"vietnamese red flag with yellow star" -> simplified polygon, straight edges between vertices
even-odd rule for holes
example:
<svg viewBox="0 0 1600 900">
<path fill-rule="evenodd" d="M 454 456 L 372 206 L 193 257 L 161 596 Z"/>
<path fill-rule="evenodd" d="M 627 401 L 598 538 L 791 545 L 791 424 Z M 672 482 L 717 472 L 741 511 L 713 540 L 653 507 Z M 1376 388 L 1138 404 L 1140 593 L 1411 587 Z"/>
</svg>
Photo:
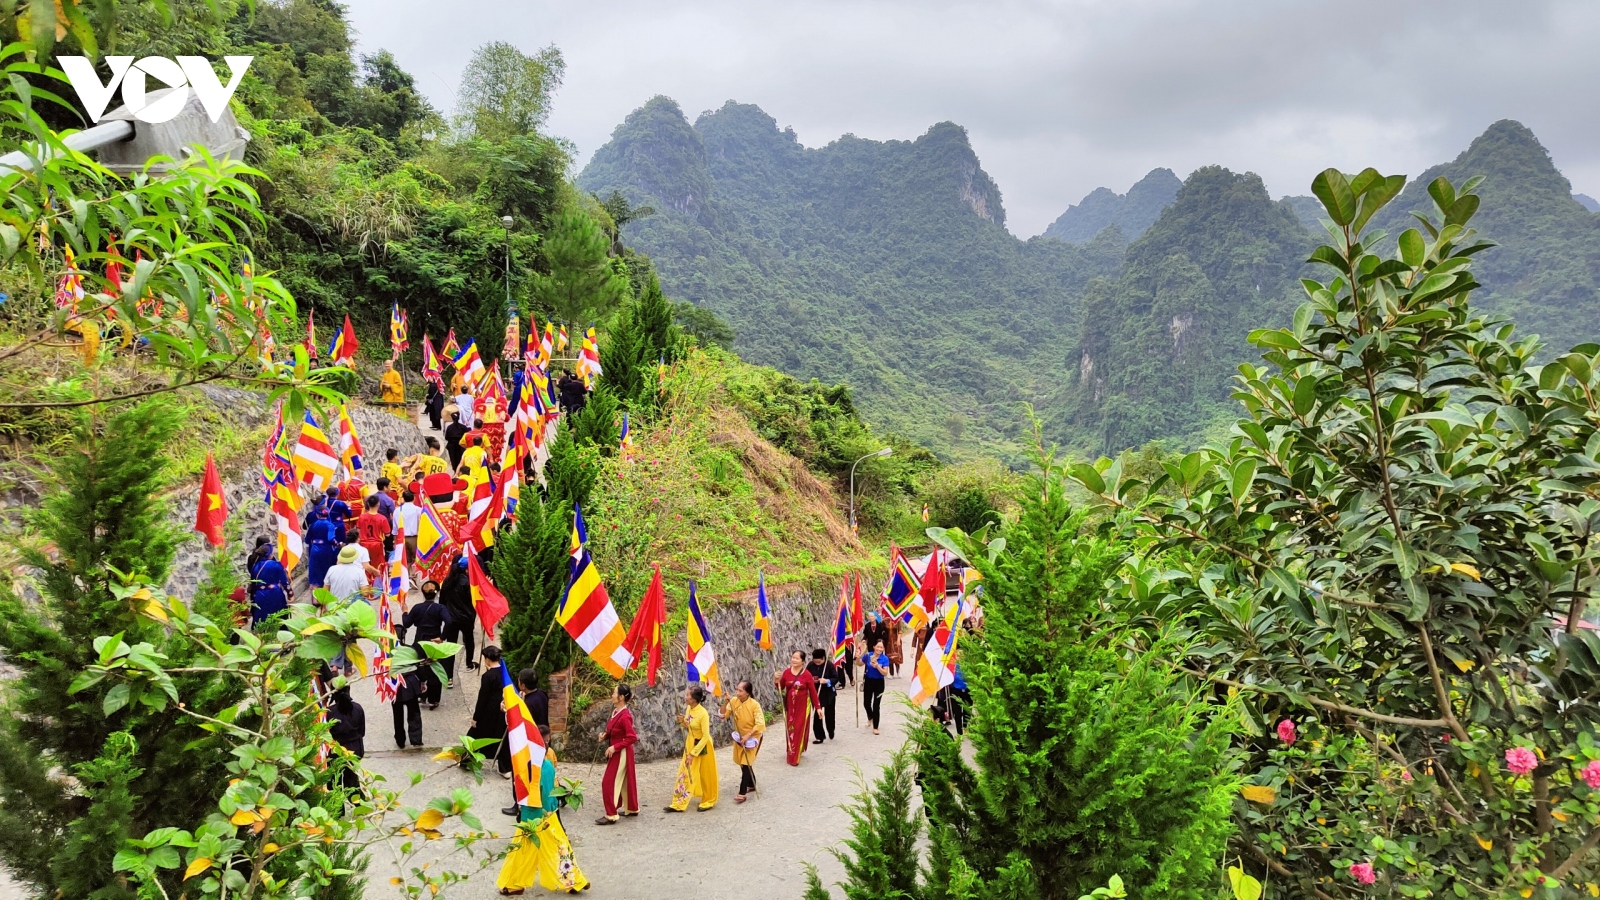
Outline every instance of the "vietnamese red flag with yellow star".
<svg viewBox="0 0 1600 900">
<path fill-rule="evenodd" d="M 223 494 L 220 476 L 212 455 L 208 452 L 194 526 L 194 530 L 202 534 L 213 547 L 220 547 L 225 543 L 224 524 L 229 511 Z"/>
</svg>

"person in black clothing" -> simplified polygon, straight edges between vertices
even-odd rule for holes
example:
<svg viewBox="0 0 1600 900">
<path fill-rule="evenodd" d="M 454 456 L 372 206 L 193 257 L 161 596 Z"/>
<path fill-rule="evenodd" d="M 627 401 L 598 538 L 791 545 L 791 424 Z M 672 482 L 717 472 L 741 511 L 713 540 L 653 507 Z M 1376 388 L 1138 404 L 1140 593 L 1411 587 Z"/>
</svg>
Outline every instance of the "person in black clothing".
<svg viewBox="0 0 1600 900">
<path fill-rule="evenodd" d="M 450 614 L 450 622 L 444 631 L 444 641 L 460 643 L 465 654 L 465 666 L 468 671 L 476 670 L 475 637 L 476 612 L 473 606 L 465 557 L 461 557 L 451 569 L 439 591 L 440 599 Z M 455 687 L 455 673 L 456 657 L 452 656 L 442 662 L 450 687 Z"/>
<path fill-rule="evenodd" d="M 406 748 L 408 735 L 412 747 L 422 747 L 422 724 L 420 704 L 424 689 L 422 679 L 414 668 L 399 676 L 395 698 L 392 702 L 396 744 L 399 749 Z"/>
<path fill-rule="evenodd" d="M 364 758 L 364 741 L 366 730 L 364 709 L 352 699 L 348 686 L 340 688 L 333 693 L 331 707 L 327 712 L 330 738 L 351 754 L 358 760 Z M 342 763 L 341 784 L 344 789 L 354 792 L 360 791 L 359 763 Z"/>
<path fill-rule="evenodd" d="M 441 429 L 441 418 L 445 402 L 444 394 L 437 382 L 429 380 L 425 399 L 424 408 L 429 418 L 431 426 L 436 431 Z"/>
<path fill-rule="evenodd" d="M 585 406 L 588 392 L 583 382 L 571 373 L 565 373 L 558 383 L 558 393 L 561 407 L 569 415 L 577 415 Z"/>
<path fill-rule="evenodd" d="M 479 752 L 486 758 L 498 758 L 499 748 L 506 731 L 505 715 L 501 708 L 502 691 L 501 652 L 496 645 L 487 645 L 482 650 L 483 669 L 467 736 L 476 739 L 491 739 L 497 742 L 482 748 Z M 510 773 L 509 763 L 504 770 L 505 775 Z"/>
<path fill-rule="evenodd" d="M 428 658 L 420 645 L 424 643 L 438 643 L 442 641 L 444 631 L 451 621 L 451 616 L 447 608 L 437 601 L 438 587 L 431 579 L 422 584 L 423 601 L 404 611 L 401 623 L 402 634 L 405 630 L 415 627 L 416 631 L 411 640 L 411 646 L 416 649 L 419 658 L 425 662 L 419 669 L 424 688 L 424 699 L 431 709 L 437 709 L 442 695 L 443 686 L 431 664 L 426 664 Z"/>
<path fill-rule="evenodd" d="M 817 683 L 823 716 L 813 718 L 812 726 L 814 743 L 823 743 L 825 738 L 833 738 L 835 733 L 836 710 L 836 694 L 843 684 L 843 675 L 839 667 L 829 660 L 825 651 L 816 647 L 812 652 L 812 658 L 806 669 Z"/>
<path fill-rule="evenodd" d="M 460 421 L 460 412 L 453 412 L 451 416 L 451 421 L 444 429 L 445 445 L 452 473 L 459 470 L 461 459 L 465 449 L 462 443 L 462 439 L 471 429 Z"/>
</svg>

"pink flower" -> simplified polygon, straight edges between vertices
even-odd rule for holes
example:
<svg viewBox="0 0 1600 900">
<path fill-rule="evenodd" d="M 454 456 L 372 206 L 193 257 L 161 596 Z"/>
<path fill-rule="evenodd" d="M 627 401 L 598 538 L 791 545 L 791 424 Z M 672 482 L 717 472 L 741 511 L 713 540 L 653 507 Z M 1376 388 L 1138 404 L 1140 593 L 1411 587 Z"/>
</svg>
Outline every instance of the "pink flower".
<svg viewBox="0 0 1600 900">
<path fill-rule="evenodd" d="M 1403 781 L 1409 782 L 1413 780 L 1413 777 L 1409 769 L 1404 769 L 1406 770 L 1402 770 L 1401 777 Z"/>
<path fill-rule="evenodd" d="M 1506 767 L 1515 775 L 1522 775 L 1531 772 L 1536 766 L 1538 762 L 1536 755 L 1529 749 L 1525 747 L 1512 747 L 1505 752 Z"/>
<path fill-rule="evenodd" d="M 1291 745 L 1295 743 L 1297 739 L 1297 734 L 1295 725 L 1292 720 L 1285 718 L 1278 723 L 1276 731 L 1281 741 L 1287 745 Z"/>
<path fill-rule="evenodd" d="M 1369 861 L 1352 864 L 1349 868 L 1349 874 L 1362 885 L 1372 885 L 1375 881 L 1375 873 L 1372 865 Z"/>
<path fill-rule="evenodd" d="M 1584 768 L 1581 773 L 1583 779 L 1588 786 L 1592 789 L 1600 789 L 1600 760 L 1591 760 Z"/>
</svg>

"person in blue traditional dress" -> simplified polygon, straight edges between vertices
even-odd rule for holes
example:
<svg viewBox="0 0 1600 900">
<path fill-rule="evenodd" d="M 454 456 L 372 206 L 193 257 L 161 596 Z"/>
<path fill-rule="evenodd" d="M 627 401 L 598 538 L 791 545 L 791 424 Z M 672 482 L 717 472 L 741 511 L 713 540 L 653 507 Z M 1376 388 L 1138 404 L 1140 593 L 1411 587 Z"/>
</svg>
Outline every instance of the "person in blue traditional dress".
<svg viewBox="0 0 1600 900">
<path fill-rule="evenodd" d="M 338 528 L 332 518 L 313 508 L 310 514 L 311 521 L 306 534 L 309 585 L 313 588 L 324 587 L 328 570 L 335 564 L 339 552 L 342 546 L 337 537 Z"/>
</svg>

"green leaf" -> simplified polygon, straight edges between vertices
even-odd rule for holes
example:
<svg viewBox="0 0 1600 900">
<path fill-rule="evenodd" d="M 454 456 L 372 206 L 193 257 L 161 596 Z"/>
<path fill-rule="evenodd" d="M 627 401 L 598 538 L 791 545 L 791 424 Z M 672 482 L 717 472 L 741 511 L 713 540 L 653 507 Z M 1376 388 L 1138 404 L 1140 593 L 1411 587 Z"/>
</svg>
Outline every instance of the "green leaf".
<svg viewBox="0 0 1600 900">
<path fill-rule="evenodd" d="M 1248 336 L 1249 342 L 1258 346 L 1283 349 L 1300 350 L 1304 349 L 1302 342 L 1291 333 L 1281 329 L 1258 329 L 1250 332 Z"/>
<path fill-rule="evenodd" d="M 1343 174 L 1336 169 L 1330 168 L 1318 174 L 1314 179 L 1311 186 L 1312 193 L 1321 201 L 1330 218 L 1336 225 L 1346 226 L 1351 223 L 1356 213 L 1356 201 L 1349 182 Z"/>
<path fill-rule="evenodd" d="M 1092 465 L 1085 463 L 1078 463 L 1071 466 L 1068 471 L 1073 479 L 1077 481 L 1093 494 L 1104 496 L 1106 490 L 1106 484 L 1100 472 Z"/>
<path fill-rule="evenodd" d="M 104 714 L 109 716 L 126 706 L 129 701 L 131 689 L 129 684 L 125 682 L 119 682 L 111 688 L 103 699 L 102 710 Z"/>
<path fill-rule="evenodd" d="M 1411 578 L 1420 570 L 1420 562 L 1419 557 L 1415 550 L 1402 539 L 1396 539 L 1392 549 L 1392 555 L 1401 578 Z"/>
<path fill-rule="evenodd" d="M 1398 247 L 1401 259 L 1407 265 L 1414 268 L 1422 265 L 1426 257 L 1426 243 L 1420 232 L 1414 228 L 1410 228 L 1401 233 L 1398 240 Z"/>
<path fill-rule="evenodd" d="M 1263 580 L 1265 586 L 1276 591 L 1285 597 L 1293 599 L 1299 597 L 1299 584 L 1293 575 L 1286 569 L 1280 566 L 1268 570 Z"/>
<path fill-rule="evenodd" d="M 1317 380 L 1309 376 L 1298 379 L 1292 397 L 1292 407 L 1295 413 L 1302 417 L 1310 413 L 1315 404 Z"/>
<path fill-rule="evenodd" d="M 1261 882 L 1245 872 L 1241 867 L 1235 866 L 1228 868 L 1227 872 L 1231 889 L 1236 900 L 1258 900 L 1262 896 L 1263 888 Z"/>
<path fill-rule="evenodd" d="M 1429 194 L 1434 200 L 1442 215 L 1454 205 L 1456 198 L 1455 190 L 1446 177 L 1440 176 L 1430 183 L 1427 189 Z"/>
</svg>

